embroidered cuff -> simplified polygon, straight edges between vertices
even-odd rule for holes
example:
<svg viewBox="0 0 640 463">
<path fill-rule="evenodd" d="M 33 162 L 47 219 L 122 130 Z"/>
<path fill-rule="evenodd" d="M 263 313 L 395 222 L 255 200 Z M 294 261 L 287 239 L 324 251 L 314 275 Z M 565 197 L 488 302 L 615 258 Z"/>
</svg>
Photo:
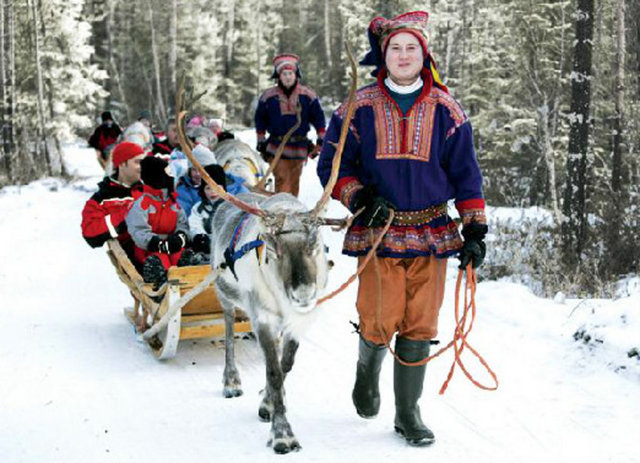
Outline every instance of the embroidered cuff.
<svg viewBox="0 0 640 463">
<path fill-rule="evenodd" d="M 487 223 L 485 212 L 485 203 L 484 199 L 469 199 L 461 201 L 455 203 L 456 208 L 458 211 L 464 226 L 472 222 L 483 224 Z"/>
<path fill-rule="evenodd" d="M 350 210 L 350 205 L 354 195 L 358 191 L 364 187 L 356 177 L 344 177 L 339 179 L 338 179 L 332 193 L 332 197 L 339 200 L 346 207 Z"/>
</svg>

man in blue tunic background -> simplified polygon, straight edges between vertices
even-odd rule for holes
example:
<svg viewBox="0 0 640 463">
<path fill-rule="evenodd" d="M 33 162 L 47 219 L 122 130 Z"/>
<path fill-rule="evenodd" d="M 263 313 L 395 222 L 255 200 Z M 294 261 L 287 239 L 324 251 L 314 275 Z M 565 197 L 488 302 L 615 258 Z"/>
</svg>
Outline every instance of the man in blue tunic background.
<svg viewBox="0 0 640 463">
<path fill-rule="evenodd" d="M 299 181 L 306 158 L 318 152 L 316 146 L 321 146 L 325 131 L 325 118 L 320 102 L 314 90 L 300 83 L 301 75 L 298 56 L 294 54 L 282 54 L 275 57 L 272 78 L 277 79 L 277 84 L 264 92 L 260 98 L 255 115 L 255 126 L 257 134 L 257 148 L 266 162 L 271 162 L 286 133 L 295 125 L 297 120 L 296 109 L 299 103 L 301 110 L 301 123 L 286 144 L 281 158 L 274 170 L 275 192 L 288 192 L 297 197 L 299 190 Z M 312 124 L 318 136 L 315 145 L 306 137 Z"/>
</svg>

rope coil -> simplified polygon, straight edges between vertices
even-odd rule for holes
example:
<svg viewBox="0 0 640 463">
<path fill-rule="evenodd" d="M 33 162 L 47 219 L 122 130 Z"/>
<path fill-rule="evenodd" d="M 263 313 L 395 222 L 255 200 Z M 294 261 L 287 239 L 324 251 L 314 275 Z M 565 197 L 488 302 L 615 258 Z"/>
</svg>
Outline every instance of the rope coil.
<svg viewBox="0 0 640 463">
<path fill-rule="evenodd" d="M 444 394 L 453 376 L 456 365 L 460 367 L 467 378 L 477 387 L 484 390 L 497 390 L 499 382 L 496 375 L 481 355 L 468 343 L 467 338 L 473 326 L 476 314 L 475 293 L 477 283 L 476 272 L 469 264 L 465 270 L 459 269 L 455 292 L 455 305 L 454 312 L 456 321 L 453 338 L 447 345 L 441 348 L 434 354 L 414 362 L 408 362 L 400 358 L 390 345 L 390 340 L 381 324 L 382 314 L 382 279 L 377 258 L 374 251 L 366 258 L 373 258 L 377 284 L 376 291 L 376 323 L 384 341 L 386 347 L 400 364 L 407 366 L 417 366 L 424 365 L 433 359 L 441 355 L 453 346 L 454 350 L 454 359 L 447 376 L 438 394 Z M 482 384 L 471 375 L 463 363 L 461 356 L 465 347 L 476 356 L 479 361 L 493 379 L 495 385 L 489 386 Z M 373 244 L 372 251 L 376 250 L 393 219 L 393 210 L 383 233 L 374 240 L 373 230 L 370 230 L 370 237 Z M 460 291 L 463 275 L 466 276 L 464 295 L 464 308 L 461 318 L 459 307 Z M 365 261 L 361 267 L 364 268 L 369 261 Z M 469 310 L 471 310 L 471 317 L 469 321 Z M 359 273 L 363 270 L 359 269 Z"/>
</svg>

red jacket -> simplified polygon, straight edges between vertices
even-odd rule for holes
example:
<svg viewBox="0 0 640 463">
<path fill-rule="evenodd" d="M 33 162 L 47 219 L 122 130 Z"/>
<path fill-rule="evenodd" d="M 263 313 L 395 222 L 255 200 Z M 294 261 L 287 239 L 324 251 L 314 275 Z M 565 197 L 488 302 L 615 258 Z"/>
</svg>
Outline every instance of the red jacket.
<svg viewBox="0 0 640 463">
<path fill-rule="evenodd" d="M 103 152 L 111 145 L 115 143 L 122 132 L 122 130 L 115 122 L 110 126 L 103 124 L 97 127 L 91 136 L 88 141 L 88 145 L 102 152 Z"/>
<path fill-rule="evenodd" d="M 128 211 L 133 201 L 132 188 L 124 185 L 106 176 L 98 185 L 99 189 L 86 203 L 82 212 L 82 235 L 89 245 L 95 248 L 103 245 L 109 238 L 117 238 L 123 244 L 131 241 L 126 225 L 125 219 Z M 140 188 L 139 184 L 133 187 L 135 191 Z"/>
</svg>

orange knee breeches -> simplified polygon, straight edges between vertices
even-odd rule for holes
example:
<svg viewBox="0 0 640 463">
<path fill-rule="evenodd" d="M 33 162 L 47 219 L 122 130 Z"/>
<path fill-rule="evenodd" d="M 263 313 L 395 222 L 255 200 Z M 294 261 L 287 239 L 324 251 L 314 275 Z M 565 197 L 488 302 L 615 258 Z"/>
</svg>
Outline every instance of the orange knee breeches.
<svg viewBox="0 0 640 463">
<path fill-rule="evenodd" d="M 297 197 L 299 192 L 299 184 L 305 160 L 291 159 L 282 159 L 281 157 L 273 172 L 275 179 L 275 190 L 277 193 L 282 192 L 287 192 L 292 194 Z"/>
<path fill-rule="evenodd" d="M 376 314 L 377 300 L 377 286 L 374 262 L 371 260 L 359 277 L 359 285 L 356 305 L 360 320 L 360 332 L 364 338 L 377 344 L 381 344 L 390 339 L 396 331 L 399 336 L 414 340 L 431 340 L 437 335 L 438 315 L 443 301 L 447 259 L 438 259 L 433 256 L 421 256 L 414 258 L 377 258 L 381 279 L 381 313 L 379 319 Z M 359 265 L 365 257 L 362 255 L 359 259 Z"/>
</svg>

